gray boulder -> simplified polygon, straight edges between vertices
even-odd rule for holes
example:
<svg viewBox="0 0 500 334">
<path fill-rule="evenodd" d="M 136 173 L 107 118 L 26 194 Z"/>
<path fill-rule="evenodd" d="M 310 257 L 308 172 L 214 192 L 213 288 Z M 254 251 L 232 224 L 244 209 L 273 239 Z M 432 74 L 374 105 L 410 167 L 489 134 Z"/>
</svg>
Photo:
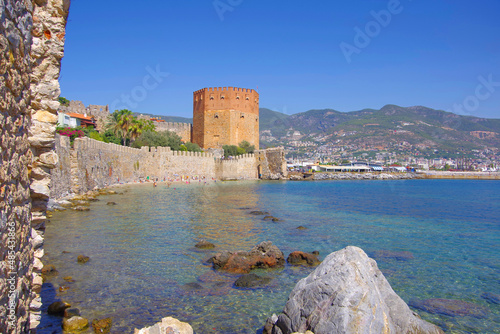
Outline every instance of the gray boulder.
<svg viewBox="0 0 500 334">
<path fill-rule="evenodd" d="M 272 317 L 268 319 L 264 333 L 281 334 L 287 334 L 309 330 L 317 334 L 356 333 L 396 333 L 421 334 L 426 333 L 433 334 L 444 333 L 440 328 L 420 319 L 393 290 L 377 266 L 376 262 L 368 257 L 362 249 L 350 246 L 330 254 L 324 260 L 309 276 L 299 281 L 291 293 L 283 311 L 278 317 Z"/>
</svg>

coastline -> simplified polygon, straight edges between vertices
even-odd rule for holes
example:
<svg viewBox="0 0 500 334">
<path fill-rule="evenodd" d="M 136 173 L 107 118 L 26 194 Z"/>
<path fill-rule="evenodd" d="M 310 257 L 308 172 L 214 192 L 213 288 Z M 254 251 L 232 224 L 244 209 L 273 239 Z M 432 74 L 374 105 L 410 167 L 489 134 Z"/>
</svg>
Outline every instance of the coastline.
<svg viewBox="0 0 500 334">
<path fill-rule="evenodd" d="M 460 172 L 438 171 L 420 171 L 415 173 L 376 173 L 368 172 L 364 173 L 356 172 L 343 173 L 333 172 L 297 173 L 290 173 L 288 180 L 297 181 L 328 180 L 389 180 L 412 179 L 447 179 L 480 180 L 500 180 L 500 172 Z"/>
<path fill-rule="evenodd" d="M 419 173 L 420 177 L 427 179 L 459 179 L 480 180 L 500 180 L 500 172 L 460 172 L 438 171 L 425 171 L 427 172 Z"/>
</svg>

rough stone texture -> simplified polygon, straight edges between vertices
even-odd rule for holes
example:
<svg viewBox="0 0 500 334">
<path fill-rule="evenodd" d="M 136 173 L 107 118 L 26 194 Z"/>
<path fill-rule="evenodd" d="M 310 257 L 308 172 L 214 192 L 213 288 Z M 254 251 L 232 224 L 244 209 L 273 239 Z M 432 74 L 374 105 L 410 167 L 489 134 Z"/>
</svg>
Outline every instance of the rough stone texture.
<svg viewBox="0 0 500 334">
<path fill-rule="evenodd" d="M 276 148 L 272 148 L 255 152 L 257 168 L 260 179 L 265 179 L 275 180 L 287 178 L 288 175 L 285 157 L 285 153 L 283 147 Z"/>
<path fill-rule="evenodd" d="M 70 142 L 69 137 L 65 136 L 56 135 L 55 142 L 55 150 L 58 156 L 58 162 L 55 168 L 50 171 L 51 176 L 50 191 L 50 198 L 57 198 L 64 197 L 70 194 L 71 190 L 72 179 L 71 166 L 71 161 Z"/>
<path fill-rule="evenodd" d="M 74 316 L 68 319 L 63 319 L 63 330 L 66 332 L 74 333 L 78 333 L 88 328 L 89 326 L 89 321 L 86 319 L 82 317 L 78 316 Z"/>
<path fill-rule="evenodd" d="M 289 297 L 283 312 L 276 318 L 268 320 L 266 332 L 276 334 L 289 334 L 296 331 L 301 332 L 310 330 L 317 334 L 358 333 L 444 333 L 440 328 L 420 319 L 393 290 L 377 266 L 376 262 L 368 257 L 360 248 L 350 246 L 328 255 L 320 265 L 307 277 L 299 281 L 291 293 Z"/>
<path fill-rule="evenodd" d="M 259 94 L 255 91 L 251 89 L 229 87 L 219 88 L 204 88 L 193 93 L 193 142 L 198 144 L 201 148 L 220 148 L 224 145 L 238 145 L 241 141 L 246 140 L 257 149 L 259 149 Z"/>
<path fill-rule="evenodd" d="M 32 39 L 30 57 L 31 65 L 30 80 L 31 100 L 30 109 L 32 118 L 28 133 L 28 140 L 30 144 L 31 160 L 28 164 L 31 170 L 30 181 L 31 198 L 33 202 L 31 223 L 33 240 L 42 237 L 45 227 L 47 206 L 50 194 L 50 172 L 58 163 L 58 157 L 54 149 L 55 137 L 55 130 L 57 122 L 57 110 L 60 106 L 58 99 L 60 92 L 58 79 L 60 74 L 61 60 L 64 54 L 65 30 L 70 2 L 69 0 L 50 0 L 48 1 L 34 1 L 33 16 Z M 34 267 L 33 280 L 37 281 L 40 274 L 39 269 L 44 250 L 34 253 Z M 30 328 L 35 329 L 39 323 L 40 310 L 32 310 Z M 33 289 L 31 297 L 35 300 L 41 300 L 38 289 Z"/>
<path fill-rule="evenodd" d="M 153 326 L 144 328 L 140 330 L 135 329 L 134 334 L 157 334 L 161 333 L 161 334 L 165 333 L 182 334 L 193 334 L 194 332 L 192 328 L 188 323 L 182 322 L 174 318 L 170 317 L 164 317 L 162 321 L 158 323 Z"/>
<path fill-rule="evenodd" d="M 289 264 L 294 265 L 312 266 L 316 266 L 320 264 L 320 262 L 316 255 L 311 253 L 308 253 L 300 251 L 295 251 L 288 255 L 287 261 Z"/>
<path fill-rule="evenodd" d="M 31 234 L 30 221 L 31 205 L 29 187 L 29 174 L 30 154 L 27 134 L 30 120 L 29 108 L 30 102 L 30 77 L 31 65 L 29 59 L 31 48 L 31 31 L 33 24 L 33 4 L 29 1 L 0 0 L 0 156 L 1 160 L 0 173 L 0 333 L 26 333 L 29 328 L 28 315 L 31 302 L 30 288 L 33 253 L 29 238 Z"/>
<path fill-rule="evenodd" d="M 209 259 L 208 262 L 213 264 L 213 268 L 217 270 L 223 270 L 232 273 L 247 273 L 256 268 L 264 268 L 264 269 L 284 266 L 285 261 L 283 253 L 274 245 L 269 241 L 265 241 L 254 247 L 248 252 L 244 251 L 233 252 L 225 251 L 218 253 Z"/>
</svg>

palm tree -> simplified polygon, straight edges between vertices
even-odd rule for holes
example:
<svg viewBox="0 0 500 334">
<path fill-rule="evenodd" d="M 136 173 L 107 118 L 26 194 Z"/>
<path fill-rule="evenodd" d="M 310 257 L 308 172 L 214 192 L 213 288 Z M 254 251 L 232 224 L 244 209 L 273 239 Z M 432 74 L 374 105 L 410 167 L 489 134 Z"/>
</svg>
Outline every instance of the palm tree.
<svg viewBox="0 0 500 334">
<path fill-rule="evenodd" d="M 146 122 L 144 121 L 146 120 L 133 118 L 130 124 L 129 129 L 129 133 L 131 141 L 135 141 L 134 140 L 141 135 L 145 128 Z"/>
<path fill-rule="evenodd" d="M 136 118 L 132 115 L 132 111 L 125 109 L 120 110 L 115 110 L 111 115 L 107 124 L 107 128 L 113 132 L 115 136 L 122 138 L 124 147 L 126 144 L 126 139 L 129 138 L 130 127 L 133 119 Z"/>
</svg>

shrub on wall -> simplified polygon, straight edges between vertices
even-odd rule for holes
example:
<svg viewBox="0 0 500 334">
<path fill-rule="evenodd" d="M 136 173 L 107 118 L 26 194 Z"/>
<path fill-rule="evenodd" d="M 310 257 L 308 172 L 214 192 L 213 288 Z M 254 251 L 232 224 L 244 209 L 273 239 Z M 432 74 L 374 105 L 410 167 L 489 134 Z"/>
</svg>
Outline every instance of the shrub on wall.
<svg viewBox="0 0 500 334">
<path fill-rule="evenodd" d="M 231 156 L 235 156 L 242 155 L 248 153 L 254 153 L 255 147 L 254 145 L 250 145 L 247 141 L 243 141 L 238 145 L 240 146 L 232 145 L 223 145 L 224 155 L 225 159 Z"/>
<path fill-rule="evenodd" d="M 79 127 L 75 128 L 67 127 L 56 127 L 56 133 L 60 134 L 60 135 L 69 137 L 70 139 L 71 144 L 73 143 L 76 138 L 84 137 L 85 136 L 85 132 Z"/>
<path fill-rule="evenodd" d="M 158 132 L 154 131 L 145 131 L 133 142 L 132 146 L 138 148 L 143 146 L 156 147 L 169 147 L 173 150 L 177 151 L 181 150 L 182 141 L 180 136 L 173 132 L 169 131 L 162 131 Z"/>
</svg>

